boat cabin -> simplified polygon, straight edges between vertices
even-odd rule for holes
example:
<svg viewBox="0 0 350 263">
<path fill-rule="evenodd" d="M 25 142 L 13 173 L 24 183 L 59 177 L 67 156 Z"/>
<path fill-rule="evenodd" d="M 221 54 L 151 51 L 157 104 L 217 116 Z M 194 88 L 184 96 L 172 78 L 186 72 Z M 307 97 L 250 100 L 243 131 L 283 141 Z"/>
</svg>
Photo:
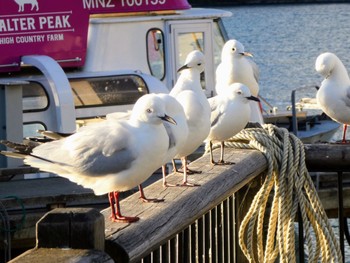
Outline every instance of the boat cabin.
<svg viewBox="0 0 350 263">
<path fill-rule="evenodd" d="M 136 100 L 144 94 L 154 92 L 168 92 L 176 82 L 178 68 L 183 65 L 188 53 L 196 49 L 202 51 L 206 58 L 206 67 L 202 79 L 203 88 L 209 98 L 214 94 L 216 67 L 220 61 L 222 47 L 227 38 L 221 19 L 232 14 L 223 10 L 193 8 L 184 0 L 80 0 L 76 1 L 64 0 L 53 2 L 38 0 L 0 2 L 0 98 L 0 139 L 21 142 L 25 136 L 38 136 L 36 131 L 40 129 L 69 133 L 74 132 L 78 126 L 83 125 L 88 121 L 102 117 L 109 113 L 131 109 Z M 0 157 L 0 167 L 9 167 L 19 165 L 19 161 Z"/>
</svg>

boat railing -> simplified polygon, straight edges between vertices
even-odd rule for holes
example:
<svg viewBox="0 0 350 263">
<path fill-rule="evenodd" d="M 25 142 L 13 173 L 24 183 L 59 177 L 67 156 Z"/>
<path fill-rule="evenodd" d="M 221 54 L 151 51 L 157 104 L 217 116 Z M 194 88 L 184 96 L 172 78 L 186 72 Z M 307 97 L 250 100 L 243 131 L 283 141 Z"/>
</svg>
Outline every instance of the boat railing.
<svg viewBox="0 0 350 263">
<path fill-rule="evenodd" d="M 292 131 L 297 137 L 298 135 L 298 124 L 297 115 L 296 98 L 296 92 L 298 91 L 305 90 L 313 88 L 317 90 L 318 88 L 319 87 L 314 85 L 312 86 L 306 86 L 295 89 L 292 90 L 291 95 L 291 99 L 292 117 Z"/>
</svg>

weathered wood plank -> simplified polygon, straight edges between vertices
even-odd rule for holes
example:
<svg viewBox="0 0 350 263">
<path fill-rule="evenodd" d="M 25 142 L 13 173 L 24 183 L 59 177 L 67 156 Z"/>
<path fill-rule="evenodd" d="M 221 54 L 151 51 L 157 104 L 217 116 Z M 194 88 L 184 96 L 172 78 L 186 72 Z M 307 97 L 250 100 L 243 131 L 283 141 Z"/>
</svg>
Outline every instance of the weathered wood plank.
<svg viewBox="0 0 350 263">
<path fill-rule="evenodd" d="M 89 208 L 68 208 L 62 209 L 58 208 L 47 213 L 37 224 L 36 230 L 37 234 L 37 243 L 36 247 L 13 259 L 11 263 L 24 262 L 100 262 L 114 262 L 104 251 L 105 236 L 104 233 L 104 217 L 100 214 L 98 210 Z"/>
<path fill-rule="evenodd" d="M 85 249 L 93 249 L 104 250 L 104 219 L 98 210 L 89 208 L 58 208 L 49 212 L 42 218 L 38 222 L 36 227 L 37 231 L 37 247 L 50 248 L 60 247 L 62 248 Z"/>
<path fill-rule="evenodd" d="M 322 143 L 318 144 L 305 144 L 305 155 L 307 167 L 309 171 L 321 171 L 325 172 L 350 171 L 350 144 L 333 144 L 327 143 L 323 144 Z"/>
<path fill-rule="evenodd" d="M 144 256 L 152 250 L 158 248 L 164 240 L 169 239 L 182 230 L 198 218 L 221 202 L 255 177 L 263 172 L 266 167 L 266 161 L 263 155 L 257 151 L 249 150 L 242 150 L 226 149 L 225 160 L 235 162 L 237 164 L 225 166 L 211 166 L 208 155 L 203 156 L 190 164 L 191 169 L 202 170 L 201 174 L 190 175 L 189 180 L 201 185 L 198 187 L 175 187 L 163 188 L 161 180 L 144 189 L 147 196 L 152 194 L 151 198 L 164 198 L 166 202 L 160 203 L 144 204 L 140 202 L 138 192 L 121 202 L 121 207 L 123 214 L 133 216 L 138 215 L 140 219 L 137 223 L 127 224 L 110 222 L 109 218 L 110 212 L 110 208 L 102 211 L 106 219 L 106 252 L 109 254 L 117 261 L 123 262 L 128 260 L 132 261 Z M 178 174 L 173 174 L 168 177 L 168 183 L 181 183 L 182 175 Z M 219 154 L 219 148 L 214 154 Z"/>
<path fill-rule="evenodd" d="M 35 248 L 30 250 L 29 250 L 21 255 L 10 261 L 7 263 L 23 263 L 46 262 L 60 262 L 79 263 L 84 262 L 107 263 L 114 263 L 114 262 L 109 255 L 102 251 L 97 250 L 79 249 L 71 249 L 49 248 Z"/>
</svg>

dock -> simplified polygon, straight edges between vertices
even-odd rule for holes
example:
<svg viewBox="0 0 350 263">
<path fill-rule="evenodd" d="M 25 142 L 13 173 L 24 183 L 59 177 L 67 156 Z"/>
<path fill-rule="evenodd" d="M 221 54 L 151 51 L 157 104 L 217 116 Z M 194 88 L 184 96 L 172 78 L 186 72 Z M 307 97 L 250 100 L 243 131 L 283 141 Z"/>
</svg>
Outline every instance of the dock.
<svg viewBox="0 0 350 263">
<path fill-rule="evenodd" d="M 189 180 L 201 185 L 197 187 L 163 187 L 160 179 L 144 188 L 147 198 L 165 198 L 165 203 L 142 203 L 139 199 L 139 194 L 136 189 L 124 194 L 121 206 L 123 214 L 141 217 L 138 222 L 130 224 L 111 222 L 109 218 L 110 212 L 107 196 L 96 197 L 90 189 L 85 189 L 62 178 L 58 177 L 30 180 L 14 180 L 0 183 L 0 190 L 3 196 L 10 196 L 0 200 L 8 209 L 12 227 L 17 229 L 11 233 L 12 248 L 20 251 L 20 247 L 38 254 L 43 248 L 38 247 L 35 232 L 35 223 L 46 214 L 56 208 L 74 209 L 91 207 L 100 211 L 104 218 L 105 247 L 103 251 L 116 262 L 139 262 L 143 261 L 164 262 L 168 260 L 181 258 L 187 262 L 203 262 L 197 258 L 215 258 L 214 262 L 247 262 L 237 242 L 238 230 L 255 194 L 259 190 L 264 179 L 267 163 L 265 157 L 260 152 L 253 150 L 241 150 L 227 148 L 225 154 L 225 159 L 236 164 L 229 166 L 212 166 L 209 161 L 209 155 L 205 155 L 192 162 L 190 168 L 203 171 L 201 174 L 190 175 Z M 306 145 L 306 160 L 310 171 L 333 171 L 338 175 L 339 170 L 346 172 L 350 170 L 349 146 L 343 145 L 332 146 L 325 144 L 318 145 Z M 332 188 L 318 193 L 330 217 L 337 216 L 337 188 Z M 345 187 L 342 193 L 344 209 L 344 216 L 348 216 L 350 206 L 349 189 Z M 168 183 L 180 183 L 183 175 L 177 174 L 172 174 L 168 176 Z M 27 262 L 23 256 L 32 254 L 28 252 L 11 262 Z M 218 156 L 220 151 L 218 149 L 213 152 Z M 106 258 L 104 253 L 100 258 Z M 77 249 L 76 253 L 83 253 Z M 22 221 L 25 214 L 26 219 Z"/>
</svg>

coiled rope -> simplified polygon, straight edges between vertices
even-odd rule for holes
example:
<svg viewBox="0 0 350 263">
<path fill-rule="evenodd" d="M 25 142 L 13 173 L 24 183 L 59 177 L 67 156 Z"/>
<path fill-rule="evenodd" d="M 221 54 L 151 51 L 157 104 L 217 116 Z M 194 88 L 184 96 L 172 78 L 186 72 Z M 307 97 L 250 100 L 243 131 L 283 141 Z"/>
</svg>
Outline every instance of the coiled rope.
<svg viewBox="0 0 350 263">
<path fill-rule="evenodd" d="M 301 213 L 309 262 L 342 262 L 341 250 L 336 238 L 306 167 L 305 160 L 305 155 L 303 143 L 286 129 L 267 124 L 260 128 L 249 128 L 245 129 L 225 143 L 225 147 L 230 147 L 240 149 L 256 149 L 263 153 L 267 160 L 268 166 L 266 178 L 262 186 L 254 198 L 250 208 L 242 222 L 239 232 L 239 243 L 242 250 L 249 262 L 275 262 L 277 258 L 281 262 L 296 262 L 295 247 L 295 226 L 294 222 L 299 208 Z M 271 204 L 266 232 L 264 228 L 264 220 L 267 221 L 266 216 L 268 203 Z M 213 147 L 217 148 L 221 145 L 216 143 Z"/>
</svg>

